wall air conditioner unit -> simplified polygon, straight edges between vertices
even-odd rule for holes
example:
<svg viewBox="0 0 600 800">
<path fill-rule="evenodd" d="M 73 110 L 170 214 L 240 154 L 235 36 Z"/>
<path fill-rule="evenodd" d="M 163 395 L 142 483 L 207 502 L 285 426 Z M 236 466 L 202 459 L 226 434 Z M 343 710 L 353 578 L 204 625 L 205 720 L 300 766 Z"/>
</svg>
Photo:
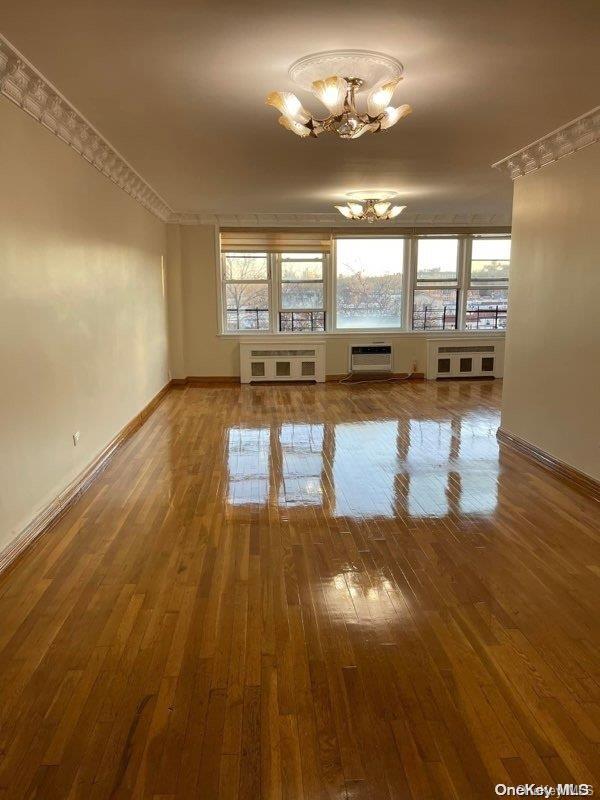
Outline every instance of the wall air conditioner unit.
<svg viewBox="0 0 600 800">
<path fill-rule="evenodd" d="M 451 339 L 447 338 L 427 340 L 427 379 L 467 377 L 491 377 L 500 378 L 503 374 L 504 348 L 504 338 L 487 338 Z"/>
<path fill-rule="evenodd" d="M 351 344 L 349 348 L 349 372 L 354 373 L 371 373 L 392 372 L 392 344 L 384 342 L 368 342 L 370 343 Z"/>
<path fill-rule="evenodd" d="M 259 340 L 240 343 L 240 373 L 241 383 L 297 381 L 325 382 L 325 341 L 300 343 L 296 337 L 293 341 L 280 339 L 275 343 L 271 341 Z"/>
</svg>

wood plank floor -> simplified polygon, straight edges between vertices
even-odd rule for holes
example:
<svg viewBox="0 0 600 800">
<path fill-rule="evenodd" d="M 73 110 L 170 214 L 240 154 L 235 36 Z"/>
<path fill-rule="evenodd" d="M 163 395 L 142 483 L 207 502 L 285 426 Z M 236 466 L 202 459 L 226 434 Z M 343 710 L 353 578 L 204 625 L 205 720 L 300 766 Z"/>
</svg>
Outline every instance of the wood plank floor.
<svg viewBox="0 0 600 800">
<path fill-rule="evenodd" d="M 74 508 L 0 579 L 0 798 L 87 798 L 354 800 L 492 798 L 496 784 L 599 783 L 598 607 L 600 506 L 496 442 L 501 386 L 497 381 L 404 384 L 196 388 L 173 391 Z"/>
</svg>

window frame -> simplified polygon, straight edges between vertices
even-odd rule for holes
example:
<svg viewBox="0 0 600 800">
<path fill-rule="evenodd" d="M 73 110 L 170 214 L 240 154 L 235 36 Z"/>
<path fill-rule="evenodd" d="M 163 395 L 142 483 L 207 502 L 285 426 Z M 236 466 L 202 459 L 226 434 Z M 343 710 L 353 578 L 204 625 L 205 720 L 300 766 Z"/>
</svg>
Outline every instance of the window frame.
<svg viewBox="0 0 600 800">
<path fill-rule="evenodd" d="M 433 233 L 424 235 L 416 235 L 412 237 L 411 285 L 410 290 L 411 298 L 409 325 L 407 329 L 411 332 L 424 334 L 455 333 L 460 331 L 461 317 L 462 291 L 464 284 L 464 259 L 465 235 L 460 233 L 438 234 Z M 447 329 L 423 328 L 414 328 L 414 293 L 420 289 L 424 291 L 428 290 L 441 289 L 456 291 L 456 327 Z M 452 239 L 457 241 L 457 261 L 456 278 L 443 281 L 438 281 L 418 279 L 418 255 L 419 243 L 421 239 L 428 240 Z"/>
<path fill-rule="evenodd" d="M 282 276 L 283 252 L 274 252 L 275 262 L 274 286 L 277 296 L 277 306 L 275 310 L 274 332 L 283 335 L 319 335 L 328 332 L 328 276 L 330 271 L 329 264 L 329 255 L 325 252 L 321 252 L 322 280 L 287 281 L 283 281 Z M 283 283 L 312 283 L 322 285 L 323 293 L 323 305 L 319 308 L 283 308 Z M 324 312 L 324 331 L 284 331 L 280 329 L 281 312 L 301 313 L 314 312 Z M 296 251 L 299 258 L 303 255 L 302 251 Z M 320 252 L 318 251 L 306 251 L 310 252 Z"/>
<path fill-rule="evenodd" d="M 366 334 L 394 334 L 406 332 L 405 322 L 406 318 L 406 296 L 408 284 L 408 276 L 410 261 L 410 238 L 409 234 L 371 235 L 367 233 L 359 234 L 349 234 L 333 236 L 332 245 L 332 267 L 331 271 L 332 289 L 332 308 L 330 318 L 331 324 L 328 332 L 339 334 L 353 335 Z M 337 317 L 337 245 L 338 239 L 398 239 L 403 240 L 404 245 L 403 249 L 402 292 L 400 326 L 394 327 L 363 328 L 339 327 Z"/>
<path fill-rule="evenodd" d="M 466 334 L 470 334 L 505 333 L 506 329 L 506 323 L 504 328 L 467 328 L 468 298 L 470 290 L 493 289 L 505 289 L 507 293 L 506 307 L 508 312 L 508 291 L 510 279 L 510 269 L 511 259 L 509 259 L 509 277 L 500 279 L 480 279 L 474 281 L 472 276 L 473 248 L 473 242 L 478 239 L 508 239 L 512 242 L 512 233 L 506 234 L 483 233 L 479 234 L 470 234 L 467 238 L 465 249 L 465 280 L 463 286 L 461 330 Z"/>
<path fill-rule="evenodd" d="M 238 279 L 228 279 L 226 276 L 226 257 L 236 254 L 248 255 L 248 252 L 238 251 L 221 252 L 220 298 L 221 312 L 221 320 L 222 332 L 227 335 L 262 335 L 273 332 L 273 321 L 272 316 L 273 308 L 272 285 L 272 266 L 271 253 L 266 252 L 267 272 L 267 279 L 252 279 L 248 280 Z M 230 284 L 245 284 L 250 285 L 263 284 L 267 286 L 269 301 L 268 318 L 269 316 L 269 329 L 229 330 L 227 324 L 227 286 Z M 256 251 L 263 253 L 264 251 Z"/>
<path fill-rule="evenodd" d="M 327 336 L 397 335 L 426 337 L 504 335 L 507 328 L 474 329 L 466 327 L 468 294 L 471 289 L 508 289 L 510 282 L 510 261 L 508 279 L 473 280 L 471 276 L 473 241 L 480 238 L 512 239 L 512 232 L 437 232 L 418 233 L 399 230 L 389 234 L 380 231 L 376 233 L 343 231 L 332 234 L 330 252 L 313 249 L 309 252 L 322 252 L 323 281 L 298 281 L 298 283 L 323 283 L 323 309 L 284 309 L 282 303 L 282 253 L 295 252 L 290 250 L 266 251 L 268 277 L 264 279 L 242 280 L 226 279 L 226 258 L 234 252 L 242 253 L 244 250 L 219 252 L 219 232 L 217 227 L 216 234 L 218 277 L 218 301 L 219 335 L 227 337 L 302 336 L 314 337 Z M 404 242 L 403 254 L 402 295 L 400 325 L 395 327 L 360 328 L 338 327 L 337 312 L 337 239 L 371 239 L 400 239 Z M 269 329 L 227 330 L 227 287 L 229 283 L 264 284 L 268 286 L 269 306 Z M 413 328 L 414 292 L 420 289 L 449 289 L 458 292 L 456 329 Z M 417 280 L 418 248 L 420 239 L 440 239 L 455 238 L 458 243 L 458 264 L 456 280 L 437 281 Z M 281 311 L 292 312 L 325 311 L 325 329 L 321 331 L 283 331 L 279 329 Z"/>
</svg>

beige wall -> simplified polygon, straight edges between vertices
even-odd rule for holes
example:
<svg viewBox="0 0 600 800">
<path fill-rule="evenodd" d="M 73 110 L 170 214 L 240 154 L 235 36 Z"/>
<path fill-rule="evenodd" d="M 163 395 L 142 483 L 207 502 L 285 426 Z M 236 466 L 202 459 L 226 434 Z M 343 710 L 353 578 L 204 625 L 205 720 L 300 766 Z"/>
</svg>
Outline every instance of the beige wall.
<svg viewBox="0 0 600 800">
<path fill-rule="evenodd" d="M 168 380 L 166 322 L 161 260 L 166 252 L 165 226 L 58 139 L 4 98 L 0 98 L 0 375 L 0 550 L 93 459 L 117 432 L 143 408 Z M 76 430 L 81 432 L 80 444 L 75 449 L 71 437 Z"/>
<path fill-rule="evenodd" d="M 504 429 L 596 479 L 600 478 L 600 146 L 596 144 L 515 181 L 511 275 L 509 302 L 509 326 L 506 345 L 502 425 Z"/>
</svg>

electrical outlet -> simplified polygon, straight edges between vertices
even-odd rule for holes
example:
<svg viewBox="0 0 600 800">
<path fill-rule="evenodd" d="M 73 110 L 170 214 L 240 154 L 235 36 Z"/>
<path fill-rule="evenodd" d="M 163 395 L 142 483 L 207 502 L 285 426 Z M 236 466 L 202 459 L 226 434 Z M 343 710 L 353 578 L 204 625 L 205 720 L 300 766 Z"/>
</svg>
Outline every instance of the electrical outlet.
<svg viewBox="0 0 600 800">
<path fill-rule="evenodd" d="M 74 433 L 72 437 L 73 441 L 73 445 L 76 447 L 78 445 L 80 438 L 80 432 L 78 431 Z"/>
</svg>

